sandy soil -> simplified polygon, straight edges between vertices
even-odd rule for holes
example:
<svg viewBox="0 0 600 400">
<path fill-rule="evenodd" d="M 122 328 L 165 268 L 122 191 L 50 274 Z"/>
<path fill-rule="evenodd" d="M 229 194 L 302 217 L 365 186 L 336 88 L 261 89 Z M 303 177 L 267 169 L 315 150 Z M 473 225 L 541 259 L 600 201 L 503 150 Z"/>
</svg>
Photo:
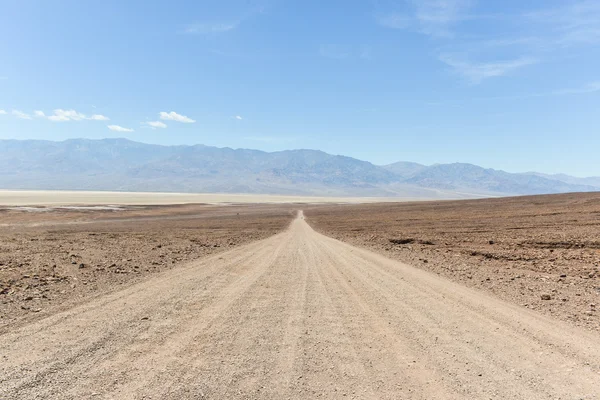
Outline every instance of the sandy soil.
<svg viewBox="0 0 600 400">
<path fill-rule="evenodd" d="M 283 233 L 160 273 L 155 277 L 0 335 L 0 398 L 21 399 L 123 399 L 282 398 L 539 399 L 595 399 L 600 397 L 600 336 L 452 282 L 444 278 L 318 234 L 300 217 Z"/>
<path fill-rule="evenodd" d="M 117 289 L 183 263 L 227 250 L 240 245 L 268 237 L 285 229 L 296 213 L 288 206 L 250 205 L 226 206 L 197 205 L 126 207 L 116 210 L 75 208 L 29 211 L 21 209 L 0 209 L 0 332 L 26 322 L 42 318 L 55 312 L 59 308 L 65 308 L 94 296 Z"/>
<path fill-rule="evenodd" d="M 460 201 L 360 205 L 321 207 L 306 210 L 313 227 L 322 233 L 449 278 L 464 285 L 492 293 L 498 297 L 516 304 L 595 331 L 600 331 L 600 193 L 590 193 Z"/>
</svg>

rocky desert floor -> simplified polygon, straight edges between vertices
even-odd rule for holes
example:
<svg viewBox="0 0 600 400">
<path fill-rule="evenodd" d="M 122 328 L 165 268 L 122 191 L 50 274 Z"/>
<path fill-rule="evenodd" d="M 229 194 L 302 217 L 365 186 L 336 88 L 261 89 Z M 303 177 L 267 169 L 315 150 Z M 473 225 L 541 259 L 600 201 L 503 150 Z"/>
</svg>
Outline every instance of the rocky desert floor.
<svg viewBox="0 0 600 400">
<path fill-rule="evenodd" d="M 124 287 L 181 264 L 231 249 L 243 244 L 266 238 L 285 229 L 295 214 L 293 206 L 279 205 L 197 205 L 151 206 L 68 206 L 46 207 L 42 206 L 0 207 L 0 333 L 19 324 L 36 320 L 95 296 Z"/>
<path fill-rule="evenodd" d="M 588 193 L 473 200 L 309 207 L 304 209 L 309 224 L 321 233 L 437 274 L 464 285 L 476 288 L 518 305 L 591 330 L 600 331 L 600 193 Z"/>
<path fill-rule="evenodd" d="M 3 207 L 0 214 L 0 399 L 331 399 L 586 399 L 600 399 L 600 342 L 597 305 L 600 294 L 598 272 L 599 194 L 570 195 L 428 203 L 355 205 L 261 204 L 235 205 Z"/>
<path fill-rule="evenodd" d="M 51 311 L 45 317 L 14 324 L 0 334 L 0 399 L 313 399 L 505 399 L 600 399 L 600 336 L 594 332 L 503 300 L 485 291 L 475 290 L 444 277 L 315 232 L 300 210 L 292 220 L 288 210 L 248 210 L 241 208 L 204 220 L 191 214 L 159 218 L 158 231 L 147 227 L 102 241 L 97 234 L 118 235 L 120 229 L 97 226 L 92 233 L 89 226 L 108 222 L 85 223 L 56 250 L 61 258 L 51 262 L 65 269 L 56 274 L 42 263 L 8 288 L 16 303 L 43 307 L 49 292 L 64 285 L 64 299 L 87 295 L 78 304 Z M 134 225 L 155 224 L 157 216 L 139 216 Z M 148 275 L 121 283 L 122 275 L 136 276 L 139 268 Z M 30 246 L 24 246 L 28 265 L 34 264 Z M 81 286 L 99 285 L 99 289 L 87 294 Z M 53 274 L 68 279 L 58 285 Z M 155 265 L 161 270 L 151 274 L 148 265 Z M 101 250 L 88 240 L 106 244 Z M 101 291 L 100 282 L 113 290 Z M 317 220 L 315 209 L 308 221 Z M 27 308 L 28 315 L 42 314 Z M 119 246 L 135 254 L 129 257 Z M 15 233 L 19 241 L 27 235 Z"/>
</svg>

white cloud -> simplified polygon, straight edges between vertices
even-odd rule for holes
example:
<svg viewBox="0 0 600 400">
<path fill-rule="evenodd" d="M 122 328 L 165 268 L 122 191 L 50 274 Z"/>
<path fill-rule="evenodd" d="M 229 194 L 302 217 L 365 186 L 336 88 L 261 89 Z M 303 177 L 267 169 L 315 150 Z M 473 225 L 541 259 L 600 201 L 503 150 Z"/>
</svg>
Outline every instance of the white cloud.
<svg viewBox="0 0 600 400">
<path fill-rule="evenodd" d="M 21 111 L 17 110 L 13 110 L 11 114 L 20 119 L 31 120 L 32 118 L 31 116 Z"/>
<path fill-rule="evenodd" d="M 534 64 L 538 62 L 536 59 L 528 57 L 522 57 L 514 60 L 490 62 L 475 63 L 459 59 L 451 55 L 443 54 L 438 58 L 443 62 L 450 66 L 458 73 L 468 79 L 471 83 L 476 84 L 480 83 L 484 80 L 489 78 L 503 76 L 523 67 Z"/>
<path fill-rule="evenodd" d="M 103 115 L 97 114 L 95 114 L 88 118 L 89 120 L 102 121 L 108 121 L 109 119 L 109 118 Z"/>
<path fill-rule="evenodd" d="M 243 120 L 243 117 L 242 117 L 238 115 L 237 114 L 234 118 L 237 120 Z"/>
<path fill-rule="evenodd" d="M 1 109 L 0 110 L 0 115 L 6 115 L 7 113 L 5 110 Z"/>
<path fill-rule="evenodd" d="M 110 125 L 106 126 L 112 131 L 123 132 L 134 132 L 134 130 L 132 129 L 126 128 L 116 125 Z"/>
<path fill-rule="evenodd" d="M 53 112 L 54 114 L 47 117 L 51 121 L 58 122 L 75 121 L 79 121 L 87 119 L 85 115 L 78 112 L 74 110 L 55 109 Z"/>
<path fill-rule="evenodd" d="M 70 119 L 68 117 L 59 115 L 50 115 L 52 116 L 48 116 L 48 118 L 50 121 L 57 122 L 61 122 L 70 121 Z"/>
<path fill-rule="evenodd" d="M 86 119 L 86 116 L 83 114 L 71 109 L 72 110 L 55 109 L 54 111 L 54 115 L 60 118 L 60 120 L 67 120 L 80 121 Z"/>
<path fill-rule="evenodd" d="M 177 113 L 173 111 L 168 113 L 166 112 L 161 112 L 159 113 L 160 117 L 160 119 L 165 120 L 170 120 L 185 123 L 195 123 L 196 121 L 186 116 L 181 115 Z"/>
<path fill-rule="evenodd" d="M 89 117 L 84 114 L 72 109 L 70 110 L 59 109 L 55 109 L 52 115 L 47 116 L 48 120 L 55 122 L 80 121 L 86 120 L 101 121 L 107 121 L 110 119 L 103 115 L 95 114 Z M 42 111 L 39 111 L 40 115 L 37 115 L 38 112 L 36 110 L 36 116 L 43 117 L 45 116 Z"/>
<path fill-rule="evenodd" d="M 55 109 L 51 115 L 46 115 L 44 111 L 40 110 L 35 110 L 32 115 L 22 112 L 18 110 L 13 110 L 12 114 L 18 118 L 23 119 L 32 119 L 32 116 L 39 118 L 45 118 L 51 121 L 56 122 L 79 121 L 85 120 L 102 121 L 107 121 L 110 119 L 103 115 L 95 114 L 90 117 L 88 117 L 84 114 L 78 112 L 74 110 Z"/>
<path fill-rule="evenodd" d="M 190 25 L 185 28 L 184 32 L 188 34 L 213 34 L 224 33 L 235 29 L 239 24 L 239 22 L 235 22 L 217 23 L 202 23 L 194 24 Z"/>
<path fill-rule="evenodd" d="M 167 125 L 164 123 L 160 121 L 152 121 L 146 123 L 147 125 L 153 128 L 167 128 Z"/>
</svg>

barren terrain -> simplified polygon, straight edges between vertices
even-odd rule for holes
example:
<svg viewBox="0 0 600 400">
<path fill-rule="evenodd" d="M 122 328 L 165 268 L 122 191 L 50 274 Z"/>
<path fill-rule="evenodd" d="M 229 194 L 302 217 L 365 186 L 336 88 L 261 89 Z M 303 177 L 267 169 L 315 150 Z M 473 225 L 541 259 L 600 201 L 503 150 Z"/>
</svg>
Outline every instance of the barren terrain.
<svg viewBox="0 0 600 400">
<path fill-rule="evenodd" d="M 293 217 L 293 209 L 286 206 L 254 205 L 221 206 L 211 205 L 180 205 L 176 206 L 103 207 L 89 206 L 70 208 L 28 207 L 0 207 L 0 333 L 17 323 L 38 319 L 83 300 L 143 279 L 160 271 L 250 242 L 265 238 L 285 229 Z"/>
<path fill-rule="evenodd" d="M 168 270 L 144 281 L 4 333 L 0 337 L 0 398 L 21 399 L 168 399 L 281 398 L 540 399 L 597 399 L 600 395 L 600 336 L 504 301 L 430 273 L 316 233 L 300 215 L 285 232 Z"/>
<path fill-rule="evenodd" d="M 325 234 L 435 273 L 467 286 L 489 292 L 498 297 L 516 304 L 595 331 L 600 331 L 600 193 L 589 193 L 457 201 L 336 206 L 305 209 L 312 227 Z"/>
</svg>

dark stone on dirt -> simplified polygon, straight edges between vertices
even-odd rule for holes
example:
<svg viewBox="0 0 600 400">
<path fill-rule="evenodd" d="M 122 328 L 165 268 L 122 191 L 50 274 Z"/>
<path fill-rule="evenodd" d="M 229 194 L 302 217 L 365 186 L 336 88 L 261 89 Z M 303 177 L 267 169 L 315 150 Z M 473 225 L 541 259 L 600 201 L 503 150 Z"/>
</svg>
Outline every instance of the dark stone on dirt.
<svg viewBox="0 0 600 400">
<path fill-rule="evenodd" d="M 552 299 L 551 295 L 547 294 L 542 294 L 541 297 L 542 300 L 550 300 Z"/>
<path fill-rule="evenodd" d="M 389 239 L 389 242 L 395 244 L 409 244 L 414 242 L 415 240 L 411 238 L 407 238 L 403 239 Z"/>
</svg>

